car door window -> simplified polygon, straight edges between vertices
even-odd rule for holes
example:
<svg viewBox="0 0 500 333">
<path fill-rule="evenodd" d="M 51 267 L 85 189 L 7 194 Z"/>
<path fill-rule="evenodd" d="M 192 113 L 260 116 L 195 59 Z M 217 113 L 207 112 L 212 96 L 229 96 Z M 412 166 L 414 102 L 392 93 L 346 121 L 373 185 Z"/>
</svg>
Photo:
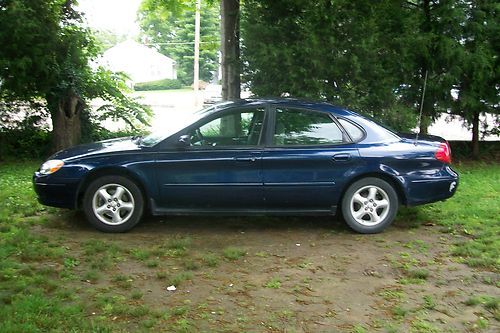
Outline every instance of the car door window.
<svg viewBox="0 0 500 333">
<path fill-rule="evenodd" d="M 253 109 L 236 110 L 225 114 L 210 121 L 191 131 L 191 145 L 195 147 L 198 146 L 212 147 L 229 146 L 253 146 L 258 145 L 263 124 L 265 111 L 265 108 L 251 108 Z"/>
<path fill-rule="evenodd" d="M 273 145 L 325 145 L 340 144 L 344 142 L 343 133 L 337 125 L 328 114 L 319 112 L 289 108 L 276 108 L 276 113 L 275 132 L 273 138 Z"/>
</svg>

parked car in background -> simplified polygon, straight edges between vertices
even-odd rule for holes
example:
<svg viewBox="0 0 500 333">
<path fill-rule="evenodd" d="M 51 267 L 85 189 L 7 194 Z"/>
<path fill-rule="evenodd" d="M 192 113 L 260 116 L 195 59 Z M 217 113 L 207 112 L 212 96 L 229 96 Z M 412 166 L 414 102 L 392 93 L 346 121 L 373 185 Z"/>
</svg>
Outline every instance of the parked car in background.
<svg viewBox="0 0 500 333">
<path fill-rule="evenodd" d="M 221 102 L 222 102 L 222 86 L 217 84 L 208 84 L 205 88 L 203 92 L 203 98 L 204 98 L 203 102 L 206 106 L 215 104 Z"/>
<path fill-rule="evenodd" d="M 298 215 L 309 214 L 316 215 L 341 213 L 349 226 L 359 233 L 375 233 L 384 230 L 394 219 L 400 205 L 412 206 L 448 199 L 455 193 L 458 183 L 458 175 L 450 168 L 451 158 L 450 146 L 443 138 L 432 136 L 420 136 L 418 140 L 394 132 L 359 114 L 327 104 L 288 99 L 256 99 L 216 104 L 195 114 L 191 122 L 169 131 L 154 133 L 142 138 L 122 138 L 73 147 L 56 153 L 34 174 L 33 181 L 40 202 L 46 205 L 83 210 L 89 222 L 98 229 L 107 232 L 124 232 L 135 226 L 147 210 L 154 215 L 203 214 L 248 215 L 257 214 Z"/>
</svg>

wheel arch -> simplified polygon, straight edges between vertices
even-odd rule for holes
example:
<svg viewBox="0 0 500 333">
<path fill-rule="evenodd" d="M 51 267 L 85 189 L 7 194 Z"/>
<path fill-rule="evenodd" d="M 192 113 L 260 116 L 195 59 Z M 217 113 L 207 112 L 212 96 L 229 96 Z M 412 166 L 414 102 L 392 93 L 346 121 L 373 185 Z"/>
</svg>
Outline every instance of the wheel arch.
<svg viewBox="0 0 500 333">
<path fill-rule="evenodd" d="M 124 177 L 135 183 L 139 188 L 144 199 L 145 211 L 149 210 L 149 202 L 146 190 L 143 183 L 138 175 L 126 168 L 122 167 L 105 167 L 101 168 L 92 169 L 81 182 L 78 188 L 75 205 L 78 210 L 82 207 L 83 198 L 86 190 L 88 187 L 94 180 L 104 176 L 111 176 L 115 175 Z"/>
<path fill-rule="evenodd" d="M 387 181 L 393 187 L 396 192 L 398 196 L 399 203 L 403 205 L 407 205 L 407 199 L 404 188 L 402 182 L 398 180 L 396 176 L 385 173 L 379 172 L 368 172 L 356 176 L 348 181 L 344 187 L 338 202 L 341 203 L 348 188 L 355 182 L 361 179 L 370 177 L 377 178 Z M 340 204 L 337 206 L 340 207 Z"/>
</svg>

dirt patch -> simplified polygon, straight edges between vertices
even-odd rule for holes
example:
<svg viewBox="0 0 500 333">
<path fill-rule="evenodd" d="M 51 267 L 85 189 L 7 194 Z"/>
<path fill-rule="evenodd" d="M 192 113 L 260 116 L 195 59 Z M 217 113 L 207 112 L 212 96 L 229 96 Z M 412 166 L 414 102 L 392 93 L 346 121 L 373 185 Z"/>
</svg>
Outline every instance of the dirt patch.
<svg viewBox="0 0 500 333">
<path fill-rule="evenodd" d="M 103 234 L 89 227 L 80 215 L 54 217 L 47 226 L 37 228 L 38 233 L 63 240 L 76 256 L 84 256 L 84 244 L 92 239 L 114 244 L 120 249 L 113 264 L 101 272 L 99 279 L 80 288 L 88 294 L 89 302 L 104 293 L 121 295 L 128 300 L 133 292 L 139 290 L 142 296 L 133 302 L 165 315 L 157 315 L 152 330 L 162 331 L 167 327 L 196 331 L 315 332 L 377 331 L 384 332 L 461 332 L 468 331 L 499 332 L 498 309 L 486 308 L 481 304 L 465 305 L 471 297 L 483 295 L 499 297 L 498 274 L 477 270 L 459 263 L 450 254 L 450 247 L 458 236 L 442 233 L 437 226 L 407 227 L 402 220 L 383 233 L 376 235 L 361 235 L 353 233 L 340 222 L 318 217 L 290 218 L 230 218 L 196 217 L 148 218 L 131 232 L 124 234 Z M 235 259 L 226 258 L 224 252 L 229 247 L 243 249 L 245 254 Z M 115 315 L 114 320 L 127 320 L 131 331 L 139 321 L 130 317 Z M 172 245 L 172 239 L 190 239 L 186 247 Z M 94 305 L 89 315 L 104 315 L 102 307 Z M 176 291 L 167 291 L 166 287 L 177 278 Z M 122 280 L 131 280 L 121 285 L 116 276 L 123 276 Z M 138 250 L 146 251 L 141 258 L 136 254 Z M 87 268 L 81 265 L 80 274 Z M 213 258 L 212 265 L 206 256 Z"/>
</svg>

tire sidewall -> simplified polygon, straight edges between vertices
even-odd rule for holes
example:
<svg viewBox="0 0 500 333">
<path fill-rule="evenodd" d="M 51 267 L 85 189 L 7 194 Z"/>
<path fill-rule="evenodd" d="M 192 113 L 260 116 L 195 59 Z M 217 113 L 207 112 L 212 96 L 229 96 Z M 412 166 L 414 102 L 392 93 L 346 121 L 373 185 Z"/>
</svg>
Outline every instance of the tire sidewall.
<svg viewBox="0 0 500 333">
<path fill-rule="evenodd" d="M 100 177 L 90 183 L 85 192 L 83 200 L 83 210 L 89 223 L 93 225 L 97 229 L 104 232 L 126 232 L 138 224 L 142 217 L 144 209 L 144 199 L 141 190 L 134 182 L 127 178 L 122 176 L 115 176 L 112 175 Z M 133 197 L 134 201 L 134 210 L 131 217 L 125 222 L 119 225 L 109 225 L 104 223 L 97 218 L 93 210 L 92 203 L 95 192 L 105 184 L 118 184 L 128 189 Z"/>
<path fill-rule="evenodd" d="M 354 231 L 365 234 L 379 233 L 389 226 L 393 221 L 397 213 L 399 205 L 398 195 L 392 185 L 386 181 L 379 178 L 372 177 L 368 177 L 359 180 L 350 185 L 344 194 L 342 201 L 342 214 L 345 221 Z M 390 203 L 389 212 L 383 221 L 374 226 L 366 226 L 357 222 L 352 215 L 350 207 L 352 196 L 361 188 L 369 185 L 373 185 L 378 187 L 385 191 L 388 196 Z"/>
</svg>

